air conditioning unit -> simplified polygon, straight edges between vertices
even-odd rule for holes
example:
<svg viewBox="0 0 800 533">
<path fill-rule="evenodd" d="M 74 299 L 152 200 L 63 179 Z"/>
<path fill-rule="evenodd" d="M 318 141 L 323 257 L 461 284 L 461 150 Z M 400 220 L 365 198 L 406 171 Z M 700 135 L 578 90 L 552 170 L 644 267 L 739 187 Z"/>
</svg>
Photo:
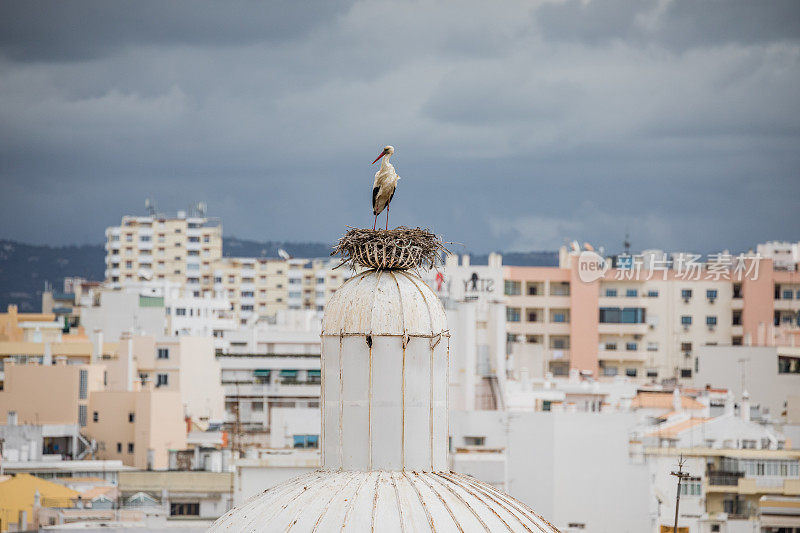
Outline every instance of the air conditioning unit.
<svg viewBox="0 0 800 533">
<path fill-rule="evenodd" d="M 716 298 L 709 298 L 709 303 L 712 304 L 715 302 Z"/>
<path fill-rule="evenodd" d="M 643 336 L 640 334 L 635 334 L 634 337 L 635 340 L 641 340 Z"/>
<path fill-rule="evenodd" d="M 687 324 L 682 326 L 684 331 L 689 331 L 689 325 Z"/>
<path fill-rule="evenodd" d="M 714 332 L 715 330 L 715 326 L 711 326 L 711 324 L 708 328 L 708 329 L 710 332 Z"/>
<path fill-rule="evenodd" d="M 689 303 L 690 299 L 689 297 L 684 297 L 683 299 L 684 303 Z"/>
</svg>

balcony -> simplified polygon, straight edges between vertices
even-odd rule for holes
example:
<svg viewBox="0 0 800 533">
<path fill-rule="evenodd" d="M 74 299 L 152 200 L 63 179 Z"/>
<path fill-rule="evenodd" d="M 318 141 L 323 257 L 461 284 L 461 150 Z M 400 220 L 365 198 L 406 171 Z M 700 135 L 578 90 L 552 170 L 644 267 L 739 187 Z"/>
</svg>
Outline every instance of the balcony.
<svg viewBox="0 0 800 533">
<path fill-rule="evenodd" d="M 263 397 L 267 396 L 308 397 L 319 397 L 320 393 L 320 384 L 295 381 L 289 381 L 282 383 L 266 383 L 262 384 L 256 383 L 234 384 L 223 383 L 226 397 Z"/>
<path fill-rule="evenodd" d="M 564 349 L 552 348 L 548 350 L 548 360 L 553 361 L 558 361 L 569 362 L 570 358 L 570 353 L 569 349 Z"/>
<path fill-rule="evenodd" d="M 731 487 L 738 487 L 740 479 L 744 477 L 744 472 L 718 471 L 710 471 L 706 473 L 709 486 L 722 486 L 730 488 Z"/>
<path fill-rule="evenodd" d="M 621 350 L 598 350 L 598 360 L 620 361 L 637 362 L 644 362 L 647 358 L 647 352 L 642 350 L 635 350 L 631 351 L 623 349 Z"/>
<path fill-rule="evenodd" d="M 649 325 L 645 323 L 599 323 L 598 328 L 598 333 L 601 334 L 619 335 L 638 334 L 642 335 L 647 333 L 649 329 Z"/>
<path fill-rule="evenodd" d="M 778 300 L 774 300 L 774 310 L 779 311 L 795 311 L 800 310 L 800 299 L 780 299 Z"/>
</svg>

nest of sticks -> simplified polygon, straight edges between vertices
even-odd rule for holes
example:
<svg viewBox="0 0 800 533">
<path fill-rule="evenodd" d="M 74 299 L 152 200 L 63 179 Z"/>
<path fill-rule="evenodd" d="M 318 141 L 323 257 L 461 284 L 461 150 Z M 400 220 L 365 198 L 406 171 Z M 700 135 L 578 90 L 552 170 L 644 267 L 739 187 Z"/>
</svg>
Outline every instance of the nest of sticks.
<svg viewBox="0 0 800 533">
<path fill-rule="evenodd" d="M 341 264 L 335 268 L 348 264 L 352 267 L 359 265 L 368 269 L 389 270 L 407 270 L 421 267 L 432 268 L 441 262 L 443 253 L 450 254 L 441 239 L 426 229 L 401 227 L 390 230 L 374 230 L 351 227 L 339 240 L 331 255 L 341 255 Z"/>
</svg>

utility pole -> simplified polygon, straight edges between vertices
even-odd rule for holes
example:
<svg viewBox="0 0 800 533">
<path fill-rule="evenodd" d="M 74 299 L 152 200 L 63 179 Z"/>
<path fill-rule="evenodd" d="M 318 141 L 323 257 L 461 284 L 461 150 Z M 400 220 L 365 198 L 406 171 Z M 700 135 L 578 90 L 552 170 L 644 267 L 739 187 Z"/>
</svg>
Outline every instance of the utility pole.
<svg viewBox="0 0 800 533">
<path fill-rule="evenodd" d="M 676 471 L 672 471 L 670 475 L 676 476 L 678 480 L 677 487 L 676 502 L 675 517 L 674 524 L 673 533 L 678 533 L 678 525 L 679 507 L 681 486 L 682 480 L 691 476 L 688 472 L 683 472 L 682 468 L 683 468 L 685 461 L 681 455 L 678 463 L 679 469 Z"/>
</svg>

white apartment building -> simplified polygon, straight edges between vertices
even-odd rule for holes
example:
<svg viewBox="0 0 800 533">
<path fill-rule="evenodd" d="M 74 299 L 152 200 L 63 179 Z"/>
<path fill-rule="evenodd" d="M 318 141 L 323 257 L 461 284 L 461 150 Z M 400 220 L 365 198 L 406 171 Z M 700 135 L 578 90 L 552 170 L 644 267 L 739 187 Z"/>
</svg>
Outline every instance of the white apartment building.
<svg viewBox="0 0 800 533">
<path fill-rule="evenodd" d="M 257 437 L 246 437 L 245 434 L 265 434 L 270 432 L 272 412 L 277 408 L 301 409 L 306 408 L 318 409 L 320 390 L 320 320 L 317 312 L 313 310 L 289 311 L 285 310 L 277 313 L 273 321 L 261 320 L 225 335 L 227 350 L 217 356 L 221 369 L 221 379 L 225 394 L 225 425 L 236 435 L 241 435 L 240 439 L 258 442 L 263 446 L 267 441 L 263 438 L 259 441 Z"/>
<path fill-rule="evenodd" d="M 757 253 L 763 257 L 772 259 L 775 270 L 783 270 L 796 271 L 800 260 L 800 242 L 793 243 L 784 241 L 767 241 L 769 242 L 757 245 Z"/>
<path fill-rule="evenodd" d="M 159 214 L 144 216 L 124 216 L 120 225 L 106 228 L 106 282 L 111 289 L 118 289 L 130 283 L 168 280 L 177 282 L 186 287 L 190 294 L 197 297 L 211 292 L 213 288 L 213 265 L 222 255 L 222 226 L 220 220 L 206 217 L 200 208 L 193 208 L 193 212 L 187 215 L 186 211 L 179 211 L 176 217 L 172 218 Z"/>
</svg>

